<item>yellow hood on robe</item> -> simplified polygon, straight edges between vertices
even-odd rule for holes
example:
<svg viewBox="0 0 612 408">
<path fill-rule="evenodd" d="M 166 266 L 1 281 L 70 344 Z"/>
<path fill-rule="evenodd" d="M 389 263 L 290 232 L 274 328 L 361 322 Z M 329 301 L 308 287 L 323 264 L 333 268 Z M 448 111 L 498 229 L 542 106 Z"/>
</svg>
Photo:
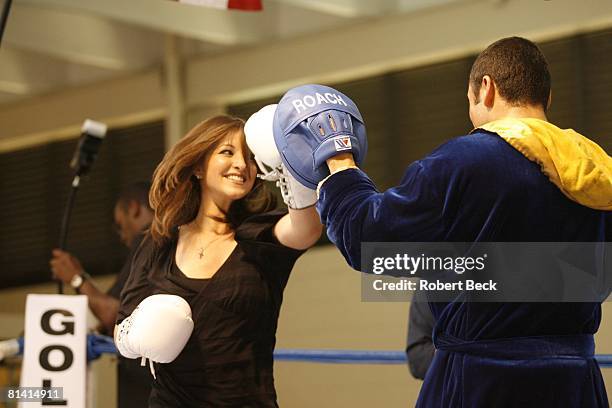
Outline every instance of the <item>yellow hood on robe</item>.
<svg viewBox="0 0 612 408">
<path fill-rule="evenodd" d="M 561 129 L 548 122 L 539 119 L 527 118 L 507 118 L 487 123 L 479 128 L 496 133 L 530 160 L 539 164 L 544 174 L 571 200 L 588 207 L 601 210 L 612 210 L 612 158 L 599 146 L 589 139 L 570 129 Z"/>
</svg>

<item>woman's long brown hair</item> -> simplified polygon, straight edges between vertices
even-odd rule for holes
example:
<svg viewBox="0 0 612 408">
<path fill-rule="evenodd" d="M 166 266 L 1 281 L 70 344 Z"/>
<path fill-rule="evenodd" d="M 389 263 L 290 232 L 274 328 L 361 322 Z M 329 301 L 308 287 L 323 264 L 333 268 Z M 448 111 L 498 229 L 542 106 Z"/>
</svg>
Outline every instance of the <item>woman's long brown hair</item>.
<svg viewBox="0 0 612 408">
<path fill-rule="evenodd" d="M 200 184 L 194 174 L 202 164 L 207 155 L 214 150 L 219 143 L 235 132 L 244 133 L 244 120 L 224 115 L 219 115 L 201 122 L 192 129 L 168 151 L 154 172 L 152 185 L 149 195 L 150 206 L 154 211 L 154 218 L 150 228 L 151 235 L 156 245 L 161 245 L 172 237 L 177 227 L 191 222 L 196 216 L 200 207 L 201 191 Z M 261 180 L 257 179 L 251 192 L 243 198 L 232 203 L 227 214 L 227 220 L 234 229 L 248 216 L 273 209 L 276 205 L 275 197 L 266 187 Z M 245 145 L 243 151 L 248 152 Z"/>
</svg>

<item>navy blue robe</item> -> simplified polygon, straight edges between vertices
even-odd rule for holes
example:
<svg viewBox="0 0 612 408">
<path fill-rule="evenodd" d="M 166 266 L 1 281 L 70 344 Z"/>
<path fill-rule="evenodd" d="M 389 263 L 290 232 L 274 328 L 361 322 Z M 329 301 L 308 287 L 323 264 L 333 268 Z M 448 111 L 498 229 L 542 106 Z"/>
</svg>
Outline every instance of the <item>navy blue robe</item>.
<svg viewBox="0 0 612 408">
<path fill-rule="evenodd" d="M 474 134 L 453 139 L 408 167 L 399 186 L 380 193 L 362 170 L 350 169 L 334 174 L 321 185 L 318 209 L 329 236 L 353 268 L 360 270 L 360 246 L 362 241 L 445 242 L 593 242 L 610 241 L 612 237 L 612 219 L 609 212 L 591 209 L 570 200 L 543 174 L 539 166 L 527 159 L 496 134 L 478 130 Z M 608 401 L 599 366 L 594 358 L 593 334 L 597 331 L 601 318 L 601 305 L 597 303 L 452 303 L 430 303 L 436 322 L 433 337 L 437 351 L 420 393 L 417 407 L 608 407 Z"/>
</svg>

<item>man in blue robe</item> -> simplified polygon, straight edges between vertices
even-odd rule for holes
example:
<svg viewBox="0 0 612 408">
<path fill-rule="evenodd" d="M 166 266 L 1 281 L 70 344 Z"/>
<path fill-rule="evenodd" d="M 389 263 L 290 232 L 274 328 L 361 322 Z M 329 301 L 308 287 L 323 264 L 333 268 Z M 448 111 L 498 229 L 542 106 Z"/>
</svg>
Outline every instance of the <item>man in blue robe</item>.
<svg viewBox="0 0 612 408">
<path fill-rule="evenodd" d="M 380 193 L 364 172 L 357 168 L 351 154 L 339 154 L 327 160 L 331 175 L 319 183 L 318 211 L 331 239 L 354 269 L 360 269 L 360 243 L 377 241 L 432 242 L 612 242 L 612 159 L 596 144 L 572 130 L 562 130 L 547 121 L 546 112 L 550 102 L 550 76 L 546 60 L 536 45 L 525 39 L 513 37 L 496 41 L 479 55 L 472 68 L 468 88 L 469 114 L 475 129 L 468 135 L 453 139 L 408 167 L 399 185 Z M 594 334 L 598 329 L 601 318 L 601 303 L 475 303 L 455 301 L 429 304 L 436 321 L 433 336 L 436 352 L 419 395 L 417 407 L 608 407 L 608 401 L 599 366 L 594 358 Z"/>
</svg>

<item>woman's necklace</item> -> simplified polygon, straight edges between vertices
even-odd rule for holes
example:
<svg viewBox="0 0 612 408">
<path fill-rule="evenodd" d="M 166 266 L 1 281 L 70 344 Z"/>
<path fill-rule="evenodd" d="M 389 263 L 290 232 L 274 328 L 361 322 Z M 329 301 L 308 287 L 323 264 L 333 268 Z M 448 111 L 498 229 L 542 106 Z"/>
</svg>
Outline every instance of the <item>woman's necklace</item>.
<svg viewBox="0 0 612 408">
<path fill-rule="evenodd" d="M 224 239 L 227 239 L 227 236 L 233 235 L 231 230 L 230 234 L 226 233 L 217 235 L 216 237 L 204 245 L 196 245 L 199 246 L 199 251 L 198 255 L 200 260 L 204 257 L 206 251 L 211 245 L 217 241 Z M 186 225 L 190 230 L 193 223 L 193 221 L 192 223 Z"/>
<path fill-rule="evenodd" d="M 225 235 L 220 235 L 218 236 L 209 242 L 205 245 L 204 246 L 200 246 L 199 251 L 199 259 L 202 259 L 204 256 L 205 252 L 211 245 L 217 241 L 221 240 L 225 238 Z"/>
<path fill-rule="evenodd" d="M 204 255 L 204 251 L 210 247 L 215 241 L 219 239 L 220 238 L 218 238 L 211 240 L 209 243 L 204 246 L 200 246 L 199 253 L 199 259 L 202 259 Z"/>
</svg>

